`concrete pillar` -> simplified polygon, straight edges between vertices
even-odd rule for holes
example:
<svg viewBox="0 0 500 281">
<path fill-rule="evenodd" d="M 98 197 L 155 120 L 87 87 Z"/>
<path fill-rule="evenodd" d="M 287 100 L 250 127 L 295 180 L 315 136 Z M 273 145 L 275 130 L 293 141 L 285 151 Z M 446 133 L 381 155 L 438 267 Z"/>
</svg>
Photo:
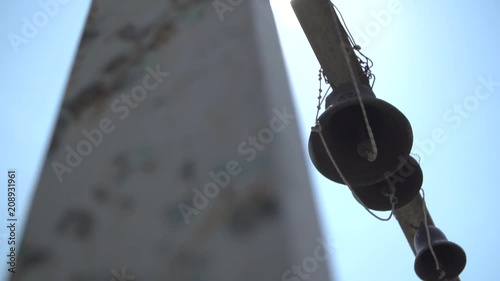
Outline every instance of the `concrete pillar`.
<svg viewBox="0 0 500 281">
<path fill-rule="evenodd" d="M 94 0 L 66 91 L 59 119 L 34 198 L 12 280 L 34 281 L 139 280 L 213 281 L 218 280 L 330 280 L 324 252 L 331 253 L 331 248 L 323 242 L 307 172 L 288 83 L 273 18 L 268 0 L 173 1 L 141 0 Z"/>
</svg>

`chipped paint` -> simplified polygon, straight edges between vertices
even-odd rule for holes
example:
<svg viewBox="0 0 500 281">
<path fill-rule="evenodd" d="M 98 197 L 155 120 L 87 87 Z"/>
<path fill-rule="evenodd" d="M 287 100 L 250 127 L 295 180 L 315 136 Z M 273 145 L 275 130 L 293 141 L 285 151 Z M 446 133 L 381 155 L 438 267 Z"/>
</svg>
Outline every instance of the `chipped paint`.
<svg viewBox="0 0 500 281">
<path fill-rule="evenodd" d="M 23 268 L 23 270 L 30 270 L 34 267 L 39 266 L 45 263 L 52 258 L 49 249 L 31 245 L 23 247 L 19 254 L 19 267 Z"/>
<path fill-rule="evenodd" d="M 110 192 L 105 188 L 101 186 L 98 186 L 94 188 L 92 192 L 92 198 L 99 203 L 104 204 L 109 202 L 111 198 Z"/>
<path fill-rule="evenodd" d="M 195 165 L 196 165 L 194 161 L 187 161 L 183 163 L 180 169 L 179 176 L 180 174 L 180 179 L 183 181 L 189 182 L 191 180 L 195 177 L 196 173 Z"/>
<path fill-rule="evenodd" d="M 87 209 L 79 208 L 73 208 L 66 211 L 59 221 L 56 227 L 58 233 L 63 234 L 71 233 L 71 235 L 81 240 L 87 240 L 92 232 L 94 218 L 93 220 L 91 213 Z"/>
<path fill-rule="evenodd" d="M 131 176 L 132 172 L 132 168 L 130 162 L 128 153 L 122 153 L 115 155 L 111 161 L 111 162 L 113 169 L 113 177 L 115 181 L 119 183 L 124 182 L 127 178 Z"/>
</svg>

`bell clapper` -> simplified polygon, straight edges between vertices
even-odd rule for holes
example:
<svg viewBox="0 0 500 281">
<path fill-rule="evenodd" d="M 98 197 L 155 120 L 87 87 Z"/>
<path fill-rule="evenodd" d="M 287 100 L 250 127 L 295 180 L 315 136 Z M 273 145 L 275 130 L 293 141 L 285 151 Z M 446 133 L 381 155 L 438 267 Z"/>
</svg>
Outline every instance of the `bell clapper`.
<svg viewBox="0 0 500 281">
<path fill-rule="evenodd" d="M 358 154 L 362 157 L 366 159 L 371 162 L 375 161 L 376 157 L 376 155 L 372 148 L 371 142 L 369 140 L 365 140 L 360 142 L 359 142 L 357 146 Z"/>
</svg>

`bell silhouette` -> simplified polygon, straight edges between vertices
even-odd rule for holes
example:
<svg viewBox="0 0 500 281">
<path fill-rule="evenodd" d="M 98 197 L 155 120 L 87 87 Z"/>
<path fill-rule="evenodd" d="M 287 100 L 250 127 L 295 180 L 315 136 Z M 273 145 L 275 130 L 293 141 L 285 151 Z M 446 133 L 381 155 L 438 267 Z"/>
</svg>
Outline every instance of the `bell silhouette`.
<svg viewBox="0 0 500 281">
<path fill-rule="evenodd" d="M 344 177 L 353 186 L 364 186 L 374 184 L 383 180 L 385 172 L 394 173 L 404 165 L 397 157 L 402 156 L 409 156 L 413 141 L 412 129 L 408 120 L 398 109 L 386 102 L 376 98 L 370 87 L 360 85 L 360 91 L 362 99 L 378 150 L 378 155 L 374 161 L 369 161 L 368 156 L 372 151 L 370 139 L 369 139 L 363 113 L 353 83 L 345 83 L 335 88 L 333 92 L 326 99 L 326 109 L 318 120 L 322 128 L 322 133 L 330 151 Z M 309 140 L 309 155 L 316 169 L 325 177 L 338 183 L 344 184 L 328 155 L 318 132 L 312 131 Z"/>
<path fill-rule="evenodd" d="M 441 272 L 436 269 L 436 264 L 428 244 L 427 233 L 424 225 L 421 225 L 416 234 L 414 240 L 414 244 L 417 255 L 416 256 L 414 267 L 416 273 L 420 279 L 428 281 L 436 281 L 450 279 L 458 277 L 465 267 L 466 263 L 466 255 L 463 249 L 455 243 L 448 241 L 446 237 L 441 230 L 434 226 L 429 226 L 429 230 L 431 239 L 431 244 L 439 262 L 440 268 L 444 273 L 441 280 L 440 278 Z"/>
<path fill-rule="evenodd" d="M 354 192 L 367 208 L 380 211 L 392 210 L 392 206 L 389 195 L 391 194 L 391 185 L 395 190 L 395 196 L 397 199 L 395 206 L 395 210 L 406 205 L 418 195 L 423 182 L 423 173 L 418 163 L 414 158 L 410 157 L 407 160 L 401 156 L 400 159 L 404 164 L 395 174 L 387 174 L 385 179 L 375 184 L 367 186 L 351 186 Z"/>
</svg>

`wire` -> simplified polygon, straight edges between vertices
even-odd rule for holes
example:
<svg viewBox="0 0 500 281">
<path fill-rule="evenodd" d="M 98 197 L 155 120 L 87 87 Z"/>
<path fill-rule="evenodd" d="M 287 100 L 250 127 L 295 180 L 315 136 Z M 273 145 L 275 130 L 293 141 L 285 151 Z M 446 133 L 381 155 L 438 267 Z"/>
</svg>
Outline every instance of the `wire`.
<svg viewBox="0 0 500 281">
<path fill-rule="evenodd" d="M 341 20 L 341 23 L 345 30 L 347 34 L 348 39 L 352 46 L 356 56 L 361 64 L 364 65 L 363 69 L 364 75 L 367 77 L 368 81 L 373 80 L 370 86 L 372 89 L 373 87 L 376 79 L 375 75 L 371 72 L 371 67 L 373 67 L 373 63 L 371 59 L 366 56 L 360 51 L 361 47 L 357 45 L 348 27 L 342 14 L 338 8 L 331 2 L 330 1 L 331 7 L 333 7 L 335 11 L 337 11 Z M 359 56 L 360 54 L 363 58 L 363 59 Z"/>
<path fill-rule="evenodd" d="M 324 96 L 321 101 L 321 106 L 323 104 L 326 98 L 329 94 L 328 95 L 328 91 L 332 88 L 331 86 L 331 84 L 327 90 L 326 89 L 326 94 Z M 333 93 L 333 88 L 332 91 Z"/>
<path fill-rule="evenodd" d="M 351 42 L 353 46 L 356 46 L 354 39 L 354 38 L 347 27 L 347 25 L 344 19 L 342 14 L 338 8 L 331 2 L 330 3 L 339 14 L 342 21 L 342 23 L 348 35 L 348 37 Z"/>
<path fill-rule="evenodd" d="M 328 84 L 327 78 L 323 72 L 322 67 L 321 69 L 320 67 L 318 76 L 319 86 L 318 100 L 317 109 L 315 120 L 315 123 L 318 119 L 320 110 L 322 105 L 329 94 L 329 91 L 331 88 L 333 93 L 333 89 L 331 85 L 329 83 L 329 86 L 327 90 L 326 89 L 326 93 L 322 98 L 322 82 L 321 84 L 322 79 L 325 79 L 325 82 Z"/>
</svg>

